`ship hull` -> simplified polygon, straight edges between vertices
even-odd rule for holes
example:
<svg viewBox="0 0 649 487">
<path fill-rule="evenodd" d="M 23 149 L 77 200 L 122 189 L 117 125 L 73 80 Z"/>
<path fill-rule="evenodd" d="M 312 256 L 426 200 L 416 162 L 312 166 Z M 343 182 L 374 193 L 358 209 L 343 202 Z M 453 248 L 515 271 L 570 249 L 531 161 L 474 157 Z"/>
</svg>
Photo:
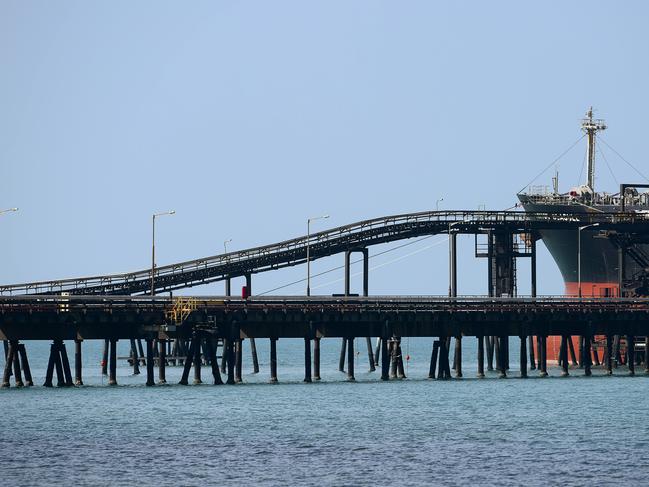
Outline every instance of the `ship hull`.
<svg viewBox="0 0 649 487">
<path fill-rule="evenodd" d="M 608 238 L 601 236 L 598 229 L 592 227 L 583 229 L 580 236 L 578 230 L 548 230 L 539 232 L 543 242 L 556 263 L 563 277 L 565 294 L 569 296 L 596 297 L 602 298 L 619 296 L 619 265 L 618 250 Z M 527 202 L 521 198 L 524 208 L 527 212 L 576 213 L 584 213 L 596 211 L 585 206 L 573 205 L 539 204 Z M 561 336 L 548 336 L 547 341 L 547 360 L 551 363 L 558 363 L 561 343 Z M 627 261 L 624 268 L 627 276 L 639 271 L 636 263 Z M 574 351 L 579 357 L 579 337 L 571 337 Z M 601 207 L 601 211 L 618 211 L 615 207 Z M 570 352 L 568 361 L 573 361 Z"/>
</svg>

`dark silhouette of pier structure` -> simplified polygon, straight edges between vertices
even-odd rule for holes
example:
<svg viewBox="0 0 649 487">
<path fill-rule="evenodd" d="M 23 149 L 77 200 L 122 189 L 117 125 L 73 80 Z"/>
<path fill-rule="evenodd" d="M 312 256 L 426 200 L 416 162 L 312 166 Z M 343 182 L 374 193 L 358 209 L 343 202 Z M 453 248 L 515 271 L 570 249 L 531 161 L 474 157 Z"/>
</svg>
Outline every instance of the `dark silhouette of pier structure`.
<svg viewBox="0 0 649 487">
<path fill-rule="evenodd" d="M 44 386 L 52 386 L 55 372 L 58 386 L 82 385 L 82 340 L 104 339 L 104 365 L 110 384 L 116 384 L 117 340 L 130 340 L 132 366 L 146 366 L 146 385 L 155 385 L 154 371 L 158 366 L 158 382 L 166 382 L 165 367 L 182 359 L 183 371 L 180 384 L 187 384 L 193 366 L 195 383 L 202 383 L 201 366 L 210 366 L 214 384 L 241 382 L 243 340 L 250 341 L 254 369 L 258 372 L 255 339 L 270 339 L 270 381 L 278 381 L 276 340 L 284 338 L 304 339 L 305 382 L 320 379 L 320 344 L 323 337 L 342 340 L 340 367 L 353 381 L 355 368 L 354 338 L 365 337 L 370 369 L 379 368 L 382 380 L 405 376 L 400 342 L 403 337 L 433 337 L 429 378 L 451 378 L 450 341 L 455 338 L 453 367 L 456 377 L 462 377 L 462 339 L 471 336 L 478 340 L 478 378 L 495 367 L 503 378 L 509 368 L 509 336 L 520 338 L 520 376 L 525 377 L 536 368 L 541 376 L 547 376 L 547 336 L 562 336 L 560 359 L 563 374 L 568 376 L 569 356 L 590 376 L 592 366 L 602 364 L 608 374 L 623 359 L 623 343 L 628 343 L 626 364 L 633 375 L 636 363 L 649 364 L 649 344 L 645 338 L 644 354 L 635 351 L 636 337 L 649 337 L 649 300 L 640 297 L 596 298 L 545 298 L 536 296 L 536 248 L 540 229 L 578 230 L 580 226 L 598 224 L 600 232 L 618 247 L 620 262 L 635 255 L 636 246 L 649 234 L 649 217 L 635 213 L 593 213 L 573 214 L 472 211 L 437 211 L 382 217 L 274 244 L 155 268 L 155 293 L 162 293 L 217 281 L 226 282 L 226 296 L 194 297 L 151 296 L 151 270 L 123 274 L 0 286 L 0 338 L 4 339 L 6 362 L 2 385 L 9 386 L 12 375 L 17 386 L 33 384 L 24 340 L 52 340 Z M 435 234 L 449 234 L 449 297 L 369 296 L 369 249 L 372 245 Z M 314 296 L 255 297 L 252 293 L 252 274 L 306 263 L 308 244 L 311 260 L 343 253 L 345 282 L 344 294 L 330 297 Z M 468 298 L 457 296 L 457 237 L 460 233 L 476 235 L 475 256 L 487 258 L 488 295 Z M 516 298 L 516 258 L 531 259 L 531 297 Z M 351 254 L 358 252 L 363 256 L 363 296 L 351 296 Z M 243 276 L 246 280 L 243 297 L 230 297 L 230 279 Z M 74 378 L 64 342 L 74 341 Z M 594 336 L 605 336 L 601 360 L 594 342 Z M 579 359 L 575 357 L 570 336 L 580 336 Z M 378 337 L 375 350 L 370 337 Z M 626 282 L 622 270 L 619 283 Z"/>
</svg>

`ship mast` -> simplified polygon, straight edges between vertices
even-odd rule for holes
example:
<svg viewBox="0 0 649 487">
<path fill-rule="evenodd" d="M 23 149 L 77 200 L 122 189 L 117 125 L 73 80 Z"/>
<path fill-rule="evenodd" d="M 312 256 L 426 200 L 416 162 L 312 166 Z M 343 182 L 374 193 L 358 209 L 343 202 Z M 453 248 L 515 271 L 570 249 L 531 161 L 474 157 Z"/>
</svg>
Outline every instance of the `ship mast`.
<svg viewBox="0 0 649 487">
<path fill-rule="evenodd" d="M 587 186 L 594 192 L 594 175 L 595 153 L 595 140 L 597 131 L 607 129 L 603 119 L 593 119 L 593 112 L 592 105 L 586 115 L 587 118 L 582 119 L 581 128 L 586 133 L 588 138 L 587 153 L 588 166 L 587 167 Z"/>
</svg>

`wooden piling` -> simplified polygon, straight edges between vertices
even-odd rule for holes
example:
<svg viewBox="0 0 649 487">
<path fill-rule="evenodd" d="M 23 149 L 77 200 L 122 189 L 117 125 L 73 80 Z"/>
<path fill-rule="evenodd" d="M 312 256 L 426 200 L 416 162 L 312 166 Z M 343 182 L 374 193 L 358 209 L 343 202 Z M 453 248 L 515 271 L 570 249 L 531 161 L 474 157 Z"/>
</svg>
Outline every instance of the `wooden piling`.
<svg viewBox="0 0 649 487">
<path fill-rule="evenodd" d="M 25 379 L 25 386 L 33 386 L 33 380 L 26 352 L 25 345 L 20 343 L 18 347 L 18 352 L 20 355 L 20 360 L 22 369 L 24 373 Z"/>
<path fill-rule="evenodd" d="M 368 357 L 369 369 L 370 373 L 376 370 L 373 351 L 371 339 L 370 337 L 366 337 L 366 342 Z"/>
<path fill-rule="evenodd" d="M 9 344 L 7 354 L 5 360 L 5 365 L 3 377 L 2 388 L 10 387 L 10 379 L 12 372 L 12 368 L 14 359 L 15 349 L 12 340 Z"/>
<path fill-rule="evenodd" d="M 116 373 L 117 361 L 117 339 L 110 339 L 109 367 L 109 376 L 108 385 L 117 385 Z"/>
<path fill-rule="evenodd" d="M 644 360 L 644 364 L 645 368 L 644 372 L 645 374 L 649 374 L 649 335 L 645 337 L 645 341 Z"/>
<path fill-rule="evenodd" d="M 310 338 L 306 337 L 304 339 L 304 362 L 305 370 L 304 383 L 312 383 L 311 362 L 311 342 Z"/>
<path fill-rule="evenodd" d="M 153 338 L 145 338 L 146 346 L 146 369 L 147 375 L 146 386 L 152 386 L 155 384 L 154 377 L 154 363 L 153 342 Z"/>
<path fill-rule="evenodd" d="M 67 353 L 65 344 L 61 341 L 59 345 L 61 355 L 61 359 L 64 373 L 65 381 L 65 386 L 70 387 L 74 385 L 73 379 L 72 378 L 71 369 Z"/>
<path fill-rule="evenodd" d="M 438 359 L 440 343 L 439 340 L 433 339 L 431 355 L 428 378 L 433 380 L 436 376 L 437 363 Z"/>
<path fill-rule="evenodd" d="M 320 373 L 320 337 L 315 337 L 313 341 L 313 379 L 317 381 L 321 380 Z"/>
<path fill-rule="evenodd" d="M 448 342 L 446 337 L 439 337 L 439 363 L 437 379 L 447 379 L 451 378 L 450 370 L 449 357 Z"/>
<path fill-rule="evenodd" d="M 390 358 L 388 350 L 388 339 L 386 336 L 382 336 L 380 344 L 381 348 L 381 352 L 380 356 L 381 360 L 381 380 L 385 381 L 389 380 L 390 376 L 389 372 L 390 364 Z"/>
<path fill-rule="evenodd" d="M 501 336 L 496 338 L 496 350 L 498 350 L 498 368 L 499 378 L 506 378 L 507 374 L 506 373 L 508 366 L 508 336 Z"/>
<path fill-rule="evenodd" d="M 478 369 L 477 378 L 485 378 L 484 367 L 484 335 L 480 335 L 477 338 L 478 342 L 477 357 Z"/>
<path fill-rule="evenodd" d="M 401 337 L 398 337 L 397 340 L 397 377 L 401 379 L 406 378 L 403 359 L 403 354 L 401 346 Z"/>
<path fill-rule="evenodd" d="M 166 384 L 166 361 L 167 341 L 163 339 L 158 339 L 159 350 L 158 373 L 158 384 Z"/>
<path fill-rule="evenodd" d="M 382 341 L 382 337 L 377 337 L 376 348 L 375 346 L 374 362 L 377 367 L 379 364 L 380 356 L 382 347 L 381 345 Z"/>
<path fill-rule="evenodd" d="M 46 379 L 45 377 L 44 387 L 53 387 L 53 376 L 55 364 L 55 351 L 57 350 L 53 342 L 50 347 L 50 352 L 47 369 L 46 370 Z"/>
<path fill-rule="evenodd" d="M 13 361 L 14 375 L 15 387 L 23 387 L 24 385 L 22 378 L 20 363 L 19 354 L 19 346 L 18 341 L 11 341 L 13 350 Z"/>
<path fill-rule="evenodd" d="M 221 364 L 221 373 L 226 373 L 227 369 L 227 355 L 226 351 L 227 349 L 228 339 L 223 339 L 223 348 Z"/>
<path fill-rule="evenodd" d="M 131 360 L 133 368 L 133 375 L 140 375 L 139 363 L 140 365 L 140 356 L 139 356 L 135 339 L 130 339 L 130 343 L 131 351 L 130 349 Z"/>
<path fill-rule="evenodd" d="M 493 343 L 494 353 L 495 367 L 496 371 L 500 372 L 502 368 L 501 361 L 501 355 L 500 338 L 496 336 L 493 336 Z"/>
<path fill-rule="evenodd" d="M 277 350 L 276 348 L 277 338 L 270 338 L 270 382 L 275 384 L 278 380 L 277 375 Z"/>
<path fill-rule="evenodd" d="M 534 336 L 530 335 L 528 338 L 529 357 L 530 365 L 530 370 L 535 370 L 536 368 L 535 352 L 534 347 Z"/>
<path fill-rule="evenodd" d="M 592 376 L 591 367 L 592 364 L 591 359 L 591 336 L 586 334 L 583 338 L 583 356 L 582 360 L 584 368 L 584 372 L 585 376 Z"/>
<path fill-rule="evenodd" d="M 141 365 L 146 366 L 146 363 L 145 356 L 141 339 L 138 338 L 136 342 L 137 342 L 138 356 L 138 362 L 139 360 Z M 139 374 L 139 369 L 138 372 Z"/>
<path fill-rule="evenodd" d="M 350 382 L 355 380 L 354 373 L 354 339 L 355 338 L 351 337 L 346 340 L 348 341 L 347 348 L 347 378 Z"/>
<path fill-rule="evenodd" d="M 194 343 L 193 357 L 190 357 L 189 360 L 193 360 L 194 370 L 194 375 L 193 384 L 197 385 L 202 383 L 201 374 L 202 359 L 201 354 L 201 346 L 203 341 L 202 336 L 199 332 L 194 335 Z"/>
<path fill-rule="evenodd" d="M 210 364 L 213 378 L 214 385 L 222 385 L 223 383 L 217 358 L 217 340 L 209 335 L 206 339 L 206 344 L 210 360 Z"/>
<path fill-rule="evenodd" d="M 614 338 L 610 334 L 606 336 L 606 348 L 605 359 L 606 375 L 612 375 L 613 361 L 613 346 Z"/>
<path fill-rule="evenodd" d="M 569 376 L 568 367 L 568 351 L 569 345 L 567 344 L 572 342 L 567 335 L 562 335 L 561 340 L 560 354 L 561 364 L 562 369 L 561 376 Z"/>
<path fill-rule="evenodd" d="M 242 383 L 242 353 L 243 343 L 241 338 L 237 338 L 235 341 L 235 383 Z"/>
<path fill-rule="evenodd" d="M 63 372 L 60 349 L 60 340 L 55 340 L 55 353 L 54 358 L 55 362 L 54 362 L 57 378 L 57 387 L 65 387 L 65 380 Z"/>
<path fill-rule="evenodd" d="M 250 338 L 250 343 L 251 353 L 253 365 L 253 373 L 255 374 L 259 373 L 259 365 L 257 352 L 255 338 Z"/>
<path fill-rule="evenodd" d="M 614 336 L 613 345 L 613 367 L 616 368 L 621 364 L 622 360 L 620 350 L 621 352 L 621 344 L 620 335 L 616 335 Z"/>
<path fill-rule="evenodd" d="M 635 337 L 632 335 L 627 335 L 627 360 L 629 375 L 635 375 L 635 341 L 634 343 Z"/>
<path fill-rule="evenodd" d="M 540 377 L 548 377 L 547 368 L 547 335 L 543 335 L 538 337 L 539 349 L 539 361 L 540 359 L 539 367 L 540 371 L 539 374 Z"/>
<path fill-rule="evenodd" d="M 527 337 L 524 335 L 520 335 L 520 374 L 521 378 L 527 378 L 527 357 L 528 359 L 527 350 Z"/>
<path fill-rule="evenodd" d="M 462 378 L 462 339 L 461 335 L 455 336 L 455 354 L 454 352 L 455 360 L 454 358 L 455 366 L 456 378 Z"/>
<path fill-rule="evenodd" d="M 568 335 L 567 338 L 567 342 L 570 353 L 571 360 L 573 366 L 578 366 L 578 363 L 576 357 L 574 346 L 572 339 L 572 336 Z"/>
<path fill-rule="evenodd" d="M 81 347 L 82 340 L 78 339 L 74 339 L 75 347 L 75 385 L 79 386 L 83 386 L 82 375 L 82 345 Z"/>
<path fill-rule="evenodd" d="M 591 338 L 592 352 L 594 363 L 595 366 L 599 366 L 601 365 L 599 357 L 599 355 L 594 338 Z"/>
<path fill-rule="evenodd" d="M 108 375 L 108 368 L 109 346 L 109 339 L 105 339 L 104 342 L 103 353 L 102 351 L 101 371 L 102 375 Z"/>
<path fill-rule="evenodd" d="M 344 371 L 345 360 L 347 339 L 346 338 L 342 338 L 340 355 L 339 360 L 339 371 L 342 372 Z"/>
<path fill-rule="evenodd" d="M 186 359 L 183 365 L 183 370 L 180 381 L 179 380 L 179 385 L 188 385 L 188 379 L 192 364 L 193 360 L 194 352 L 194 347 L 197 346 L 196 339 L 192 339 L 190 342 L 189 349 L 187 353 Z"/>
<path fill-rule="evenodd" d="M 486 346 L 487 352 L 487 370 L 489 371 L 493 371 L 494 348 L 494 337 L 490 336 L 487 336 Z"/>
</svg>

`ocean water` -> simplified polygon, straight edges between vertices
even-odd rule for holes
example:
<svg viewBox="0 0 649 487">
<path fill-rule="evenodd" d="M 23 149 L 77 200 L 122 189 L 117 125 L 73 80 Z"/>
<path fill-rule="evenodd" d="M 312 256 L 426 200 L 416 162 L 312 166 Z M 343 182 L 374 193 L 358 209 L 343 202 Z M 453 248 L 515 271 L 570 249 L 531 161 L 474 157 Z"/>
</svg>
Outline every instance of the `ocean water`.
<svg viewBox="0 0 649 487">
<path fill-rule="evenodd" d="M 649 471 L 649 376 L 628 377 L 621 367 L 609 378 L 596 368 L 590 379 L 574 368 L 569 378 L 560 378 L 557 369 L 551 369 L 551 378 L 539 379 L 534 370 L 526 381 L 517 377 L 517 340 L 511 339 L 511 372 L 507 379 L 475 379 L 475 339 L 464 339 L 464 379 L 444 381 L 426 380 L 431 339 L 404 339 L 402 346 L 407 356 L 407 379 L 381 382 L 378 372 L 368 373 L 365 340 L 356 340 L 356 383 L 347 382 L 344 374 L 337 371 L 339 340 L 322 340 L 322 382 L 303 384 L 303 341 L 282 339 L 278 344 L 278 384 L 269 384 L 267 340 L 258 340 L 261 373 L 252 375 L 249 349 L 244 341 L 244 383 L 232 386 L 210 386 L 209 368 L 203 368 L 204 385 L 177 386 L 181 367 L 167 367 L 168 386 L 144 387 L 145 373 L 135 377 L 125 360 L 120 363 L 117 387 L 108 387 L 100 372 L 101 342 L 84 341 L 84 387 L 47 389 L 42 387 L 49 345 L 44 342 L 26 342 L 36 387 L 0 389 L 0 462 L 2 485 L 260 485 L 585 485 L 646 485 Z M 128 341 L 121 341 L 119 355 L 128 354 Z M 67 344 L 69 356 L 73 358 L 72 342 Z"/>
</svg>

